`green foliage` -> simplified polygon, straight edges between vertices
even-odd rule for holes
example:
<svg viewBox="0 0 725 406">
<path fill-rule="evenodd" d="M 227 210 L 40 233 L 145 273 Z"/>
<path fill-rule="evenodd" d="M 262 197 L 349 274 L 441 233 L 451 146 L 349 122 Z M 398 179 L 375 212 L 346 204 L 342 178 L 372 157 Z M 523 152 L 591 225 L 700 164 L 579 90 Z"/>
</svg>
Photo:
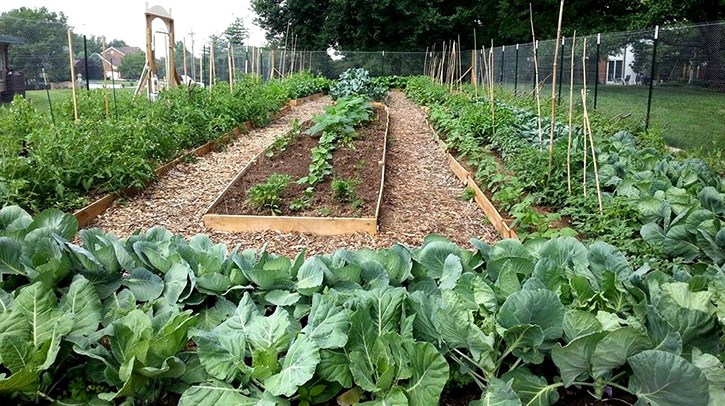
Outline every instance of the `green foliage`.
<svg viewBox="0 0 725 406">
<path fill-rule="evenodd" d="M 461 196 L 461 200 L 468 201 L 474 199 L 475 195 L 475 190 L 470 187 L 465 187 Z"/>
<path fill-rule="evenodd" d="M 721 267 L 725 261 L 722 252 L 725 222 L 721 201 L 725 192 L 725 179 L 711 170 L 705 162 L 696 158 L 676 158 L 665 151 L 662 142 L 651 134 L 638 138 L 626 131 L 618 131 L 610 125 L 603 124 L 595 138 L 598 174 L 602 190 L 602 206 L 601 213 L 594 183 L 595 176 L 590 154 L 586 168 L 582 163 L 583 147 L 581 128 L 572 128 L 572 192 L 568 190 L 566 172 L 568 128 L 557 122 L 554 127 L 553 164 L 552 176 L 548 175 L 548 139 L 539 144 L 537 118 L 530 110 L 500 101 L 496 101 L 496 127 L 494 132 L 488 104 L 472 97 L 470 89 L 462 94 L 452 94 L 443 86 L 433 84 L 429 78 L 410 78 L 406 92 L 413 101 L 430 105 L 430 119 L 450 148 L 463 157 L 476 169 L 476 177 L 491 192 L 498 207 L 512 215 L 518 234 L 525 239 L 577 234 L 583 237 L 606 242 L 622 248 L 637 265 L 661 266 L 665 269 L 695 268 L 710 265 Z M 549 224 L 560 220 L 568 215 L 572 226 L 557 230 L 549 229 Z M 492 151 L 498 155 L 507 171 L 502 173 L 495 159 L 490 155 Z M 586 196 L 580 181 L 585 175 L 588 183 Z M 550 128 L 548 123 L 543 126 L 543 133 L 548 135 Z M 512 99 L 511 103 L 527 104 Z M 544 205 L 548 210 L 535 209 Z"/>
<path fill-rule="evenodd" d="M 371 81 L 373 85 L 387 89 L 406 89 L 409 77 L 410 76 L 400 76 L 395 75 L 391 76 L 383 76 L 373 77 Z"/>
<path fill-rule="evenodd" d="M 371 100 L 381 100 L 387 95 L 387 88 L 371 80 L 368 71 L 361 68 L 349 69 L 342 73 L 337 81 L 330 88 L 330 97 L 334 100 L 342 98 L 347 98 L 353 96 L 364 96 Z"/>
<path fill-rule="evenodd" d="M 439 236 L 429 236 L 420 248 L 395 245 L 388 249 L 337 252 L 305 258 L 304 250 L 294 259 L 252 250 L 238 251 L 199 235 L 188 240 L 157 227 L 122 240 L 98 230 L 78 230 L 73 216 L 50 210 L 33 218 L 17 206 L 0 209 L 0 339 L 0 395 L 27 403 L 53 399 L 61 403 L 140 402 L 153 405 L 170 392 L 182 393 L 179 405 L 329 403 L 337 396 L 406 405 L 436 405 L 445 387 L 472 381 L 482 389 L 482 403 L 554 405 L 562 387 L 584 387 L 600 399 L 611 386 L 662 406 L 689 404 L 706 406 L 723 398 L 722 334 L 725 279 L 720 268 L 697 274 L 684 268 L 670 275 L 652 268 L 633 269 L 623 252 L 602 241 L 587 245 L 573 238 L 539 239 L 524 244 L 508 239 L 490 246 L 473 239 L 474 251 L 465 250 Z M 719 199 L 704 192 L 705 206 L 719 210 Z M 77 237 L 80 246 L 67 241 Z"/>
<path fill-rule="evenodd" d="M 117 94 L 118 121 L 112 109 L 110 118 L 106 117 L 103 91 L 79 92 L 79 122 L 74 122 L 72 102 L 68 99 L 55 108 L 56 124 L 52 123 L 48 115 L 37 111 L 30 102 L 18 97 L 8 108 L 0 109 L 0 130 L 4 135 L 0 144 L 0 201 L 4 204 L 20 204 L 35 212 L 51 207 L 72 211 L 88 203 L 87 195 L 114 191 L 130 186 L 140 187 L 153 178 L 155 166 L 169 161 L 188 150 L 215 139 L 247 120 L 258 126 L 269 122 L 269 114 L 279 110 L 292 96 L 317 89 L 302 87 L 308 76 L 295 76 L 294 82 L 279 81 L 259 82 L 249 77 L 240 77 L 232 94 L 227 84 L 221 83 L 210 89 L 181 87 L 163 92 L 158 102 L 151 102 L 143 98 L 134 98 L 125 91 Z"/>
<path fill-rule="evenodd" d="M 357 195 L 355 189 L 361 182 L 357 179 L 341 179 L 333 179 L 331 183 L 331 187 L 333 195 L 333 198 L 343 203 L 351 202 L 357 200 Z"/>
<path fill-rule="evenodd" d="M 258 184 L 250 188 L 247 193 L 248 197 L 247 202 L 254 208 L 260 210 L 269 210 L 272 215 L 278 215 L 280 212 L 283 195 L 292 179 L 290 175 L 276 174 L 276 173 L 269 176 L 266 182 Z"/>
<path fill-rule="evenodd" d="M 309 175 L 299 180 L 300 183 L 308 183 L 311 187 L 324 180 L 326 176 L 332 174 L 332 154 L 339 144 L 351 146 L 354 139 L 359 136 L 354 127 L 369 121 L 371 116 L 371 104 L 362 96 L 352 96 L 338 99 L 336 104 L 325 107 L 324 114 L 315 116 L 312 120 L 315 124 L 304 133 L 311 135 L 320 134 L 319 144 L 311 149 L 312 161 L 309 168 Z"/>
<path fill-rule="evenodd" d="M 141 51 L 132 52 L 124 56 L 118 68 L 118 72 L 122 78 L 135 80 L 141 77 L 146 61 L 145 53 Z"/>
</svg>

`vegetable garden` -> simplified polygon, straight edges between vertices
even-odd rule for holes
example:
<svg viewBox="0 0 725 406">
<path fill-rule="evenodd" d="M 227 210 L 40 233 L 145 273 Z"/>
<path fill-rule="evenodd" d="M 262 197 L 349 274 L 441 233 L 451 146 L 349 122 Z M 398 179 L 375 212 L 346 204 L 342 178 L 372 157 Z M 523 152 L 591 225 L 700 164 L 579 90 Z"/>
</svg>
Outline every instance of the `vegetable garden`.
<svg viewBox="0 0 725 406">
<path fill-rule="evenodd" d="M 0 398 L 19 404 L 178 405 L 523 405 L 612 404 L 713 406 L 725 403 L 725 179 L 699 159 L 674 157 L 654 138 L 592 113 L 592 134 L 566 122 L 567 111 L 556 111 L 553 130 L 540 122 L 532 101 L 500 92 L 479 96 L 480 88 L 461 86 L 459 91 L 425 77 L 369 79 L 364 71 L 350 71 L 334 83 L 305 74 L 263 83 L 244 77 L 232 92 L 222 83 L 207 91 L 183 87 L 164 94 L 159 102 L 122 99 L 119 119 L 104 117 L 101 99 L 91 92 L 81 102 L 82 120 L 73 122 L 67 106 L 54 123 L 21 99 L 0 113 L 0 126 L 10 136 L 2 141 L 2 184 L 5 207 L 0 212 Z M 387 87 L 404 88 L 406 97 L 424 108 L 437 135 L 520 238 L 490 243 L 474 237 L 467 246 L 432 233 L 417 246 L 399 243 L 383 248 L 330 249 L 317 255 L 277 255 L 265 246 L 228 245 L 202 233 L 188 238 L 158 226 L 123 237 L 95 228 L 79 229 L 77 218 L 62 211 L 76 209 L 98 193 L 147 184 L 156 166 L 247 121 L 261 127 L 290 99 L 325 91 L 337 100 L 309 122 L 296 122 L 261 153 L 259 163 L 241 172 L 213 208 L 272 216 L 294 213 L 321 216 L 319 202 L 345 215 L 363 215 L 381 195 L 366 198 L 362 189 L 381 190 L 385 182 L 376 158 L 387 145 L 379 139 L 385 108 L 371 108 L 370 99 L 392 100 L 402 96 L 399 91 L 385 99 Z"/>
</svg>

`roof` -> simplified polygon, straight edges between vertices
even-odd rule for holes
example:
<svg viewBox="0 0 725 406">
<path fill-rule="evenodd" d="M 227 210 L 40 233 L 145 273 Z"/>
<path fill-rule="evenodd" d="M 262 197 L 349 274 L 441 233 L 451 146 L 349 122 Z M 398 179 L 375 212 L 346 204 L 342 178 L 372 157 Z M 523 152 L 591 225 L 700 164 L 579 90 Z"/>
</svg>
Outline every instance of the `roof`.
<svg viewBox="0 0 725 406">
<path fill-rule="evenodd" d="M 0 35 L 0 43 L 5 44 L 24 44 L 26 43 L 25 39 L 18 37 L 6 35 Z"/>
<path fill-rule="evenodd" d="M 125 47 L 109 47 L 101 53 L 101 57 L 107 62 L 115 66 L 119 66 L 121 61 L 126 54 L 136 52 L 143 52 L 139 47 L 131 47 L 127 46 Z"/>
</svg>

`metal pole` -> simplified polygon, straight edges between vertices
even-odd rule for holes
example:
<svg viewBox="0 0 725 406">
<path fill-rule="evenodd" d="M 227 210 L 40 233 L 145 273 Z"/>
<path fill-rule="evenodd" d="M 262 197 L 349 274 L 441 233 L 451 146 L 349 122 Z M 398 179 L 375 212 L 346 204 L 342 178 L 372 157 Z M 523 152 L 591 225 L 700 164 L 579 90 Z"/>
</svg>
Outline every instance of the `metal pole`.
<svg viewBox="0 0 725 406">
<path fill-rule="evenodd" d="M 89 83 L 89 74 L 88 59 L 87 46 L 87 42 L 86 35 L 83 36 L 84 42 L 84 62 L 86 81 L 86 86 L 87 90 L 90 90 Z"/>
<path fill-rule="evenodd" d="M 601 34 L 597 34 L 597 39 L 596 57 L 595 72 L 594 96 L 593 108 L 596 109 L 597 105 L 598 95 L 599 73 L 600 50 L 601 40 Z"/>
<path fill-rule="evenodd" d="M 557 101 L 557 105 L 559 105 L 561 101 L 561 94 L 563 78 L 563 72 L 564 68 L 563 61 L 564 63 L 565 43 L 565 37 L 562 37 L 561 48 L 560 61 L 559 78 L 558 97 Z"/>
<path fill-rule="evenodd" d="M 516 54 L 515 60 L 515 64 L 514 93 L 516 93 L 517 89 L 518 75 L 519 55 L 519 44 L 516 44 L 516 49 L 515 56 Z"/>
<path fill-rule="evenodd" d="M 501 65 L 500 79 L 500 83 L 503 83 L 504 75 L 504 64 L 505 50 L 505 46 L 502 46 Z"/>
<path fill-rule="evenodd" d="M 652 101 L 653 89 L 654 78 L 656 69 L 656 55 L 658 40 L 659 28 L 658 24 L 655 29 L 653 44 L 653 51 L 651 71 L 650 77 L 648 98 L 646 119 L 645 124 L 645 130 L 648 130 L 650 119 L 651 105 Z"/>
</svg>

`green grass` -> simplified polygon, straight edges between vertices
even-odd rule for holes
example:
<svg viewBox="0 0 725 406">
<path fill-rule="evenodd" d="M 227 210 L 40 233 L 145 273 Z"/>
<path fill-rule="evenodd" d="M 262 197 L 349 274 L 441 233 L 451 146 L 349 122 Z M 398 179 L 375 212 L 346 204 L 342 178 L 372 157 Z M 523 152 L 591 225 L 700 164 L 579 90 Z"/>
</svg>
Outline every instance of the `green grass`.
<svg viewBox="0 0 725 406">
<path fill-rule="evenodd" d="M 45 90 L 33 90 L 29 91 L 26 91 L 26 98 L 30 100 L 38 109 L 40 111 L 49 111 L 48 95 L 47 95 Z M 72 89 L 54 89 L 49 91 L 50 96 L 50 100 L 54 107 L 59 105 L 65 100 L 70 98 L 72 94 Z M 131 87 L 122 88 L 116 89 L 116 92 L 133 92 L 135 88 Z M 113 89 L 109 89 L 109 98 L 112 107 L 113 97 Z M 86 91 L 82 89 L 81 92 Z"/>
<path fill-rule="evenodd" d="M 714 89 L 708 89 L 692 86 L 654 86 L 650 122 L 650 129 L 662 131 L 665 140 L 670 146 L 687 150 L 709 150 L 716 149 L 725 150 L 725 98 L 725 94 Z M 632 124 L 644 125 L 647 110 L 648 86 L 600 85 L 598 89 L 597 106 L 596 111 L 603 116 L 618 120 L 628 121 Z M 565 82 L 562 88 L 562 97 L 561 106 L 565 108 L 568 102 L 568 86 Z M 542 94 L 542 102 L 551 98 L 551 89 L 549 85 L 544 87 Z M 593 103 L 594 88 L 589 87 L 589 104 Z M 580 104 L 579 88 L 575 88 L 575 101 Z M 526 90 L 530 92 L 532 88 L 529 83 Z M 519 93 L 523 86 L 519 83 Z M 543 114 L 549 110 L 541 110 Z M 503 85 L 508 88 L 513 86 Z"/>
<path fill-rule="evenodd" d="M 651 128 L 662 130 L 665 141 L 671 146 L 683 149 L 717 148 L 725 149 L 725 93 L 720 93 L 712 89 L 704 89 L 696 87 L 674 86 L 656 86 L 653 91 L 650 124 Z M 606 115 L 632 114 L 628 119 L 644 122 L 647 108 L 648 86 L 603 86 L 599 88 L 597 110 Z"/>
</svg>

